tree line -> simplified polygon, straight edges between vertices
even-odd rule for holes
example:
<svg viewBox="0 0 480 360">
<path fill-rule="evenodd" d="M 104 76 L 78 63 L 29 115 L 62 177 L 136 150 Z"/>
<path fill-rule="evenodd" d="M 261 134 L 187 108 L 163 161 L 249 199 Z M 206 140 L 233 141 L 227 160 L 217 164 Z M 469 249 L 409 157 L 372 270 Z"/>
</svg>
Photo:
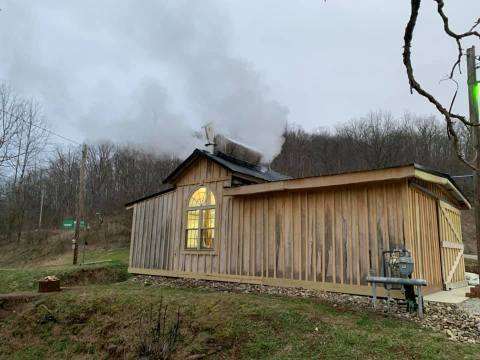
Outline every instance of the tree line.
<svg viewBox="0 0 480 360">
<path fill-rule="evenodd" d="M 405 164 L 416 163 L 441 171 L 453 174 L 467 174 L 471 172 L 459 159 L 449 139 L 444 123 L 432 116 L 416 116 L 408 113 L 399 118 L 395 118 L 391 113 L 384 111 L 370 112 L 367 116 L 338 125 L 333 130 L 321 129 L 314 132 L 308 132 L 298 127 L 287 127 L 284 134 L 285 140 L 281 152 L 273 161 L 271 165 L 275 170 L 297 177 L 315 176 L 350 171 L 381 168 Z M 462 149 L 467 157 L 471 155 L 470 136 L 468 131 L 460 125 L 457 131 L 460 135 Z"/>
<path fill-rule="evenodd" d="M 0 85 L 0 115 L 2 130 L 0 137 L 0 239 L 20 240 L 23 231 L 40 228 L 59 228 L 64 218 L 75 216 L 78 193 L 81 151 L 80 146 L 52 145 L 40 107 L 34 100 L 26 100 L 15 96 L 8 86 Z M 406 114 L 397 120 L 389 112 L 378 111 L 361 118 L 344 123 L 330 130 L 325 129 L 309 132 L 297 126 L 288 126 L 284 132 L 284 142 L 281 152 L 269 165 L 275 170 L 293 177 L 313 176 L 364 169 L 379 168 L 414 162 L 453 174 L 470 173 L 467 167 L 459 160 L 449 140 L 444 124 L 433 117 L 422 117 Z M 124 203 L 159 190 L 161 181 L 181 162 L 177 157 L 167 154 L 155 154 L 130 146 L 105 142 L 89 145 L 86 164 L 86 217 L 91 220 L 100 215 L 112 215 L 124 211 Z M 470 137 L 468 132 L 460 127 L 461 143 L 466 156 L 470 156 Z M 472 192 L 468 177 L 464 183 L 465 191 Z"/>
<path fill-rule="evenodd" d="M 75 217 L 79 188 L 79 180 L 81 151 L 80 147 L 56 147 L 49 159 L 29 171 L 20 186 L 11 179 L 3 183 L 3 189 L 0 201 L 0 232 L 11 238 L 14 234 L 18 240 L 24 229 L 47 228 L 58 228 L 65 217 Z M 86 193 L 85 206 L 87 219 L 92 219 L 98 216 L 113 214 L 123 210 L 125 202 L 158 190 L 159 184 L 179 163 L 178 159 L 171 156 L 150 154 L 129 146 L 115 145 L 109 142 L 88 146 L 86 166 Z M 15 201 L 17 194 L 21 194 L 22 202 L 21 208 Z M 40 209 L 42 201 L 42 223 L 40 226 Z"/>
<path fill-rule="evenodd" d="M 58 228 L 65 217 L 75 217 L 79 186 L 81 147 L 76 145 L 52 145 L 52 137 L 46 127 L 44 116 L 39 105 L 34 100 L 24 99 L 15 95 L 10 87 L 2 83 L 0 87 L 0 125 L 2 129 L 0 136 L 0 239 L 20 240 L 23 231 L 40 228 Z M 85 206 L 87 219 L 92 219 L 99 215 L 113 214 L 123 210 L 124 203 L 135 198 L 157 191 L 160 183 L 180 162 L 175 156 L 164 154 L 153 154 L 128 145 L 118 145 L 108 142 L 98 144 L 89 144 L 88 149 L 86 167 L 86 195 Z"/>
</svg>

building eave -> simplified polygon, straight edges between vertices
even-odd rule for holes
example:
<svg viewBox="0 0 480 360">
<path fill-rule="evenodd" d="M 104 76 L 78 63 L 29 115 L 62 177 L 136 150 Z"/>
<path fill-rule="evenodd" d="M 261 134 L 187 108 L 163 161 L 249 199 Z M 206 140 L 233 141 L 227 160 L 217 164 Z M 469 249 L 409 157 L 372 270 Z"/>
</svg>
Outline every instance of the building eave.
<svg viewBox="0 0 480 360">
<path fill-rule="evenodd" d="M 386 181 L 396 181 L 411 178 L 416 178 L 441 185 L 464 209 L 471 209 L 471 204 L 449 175 L 433 170 L 429 169 L 417 164 L 408 164 L 399 166 L 380 169 L 358 171 L 320 176 L 285 180 L 259 184 L 241 186 L 233 188 L 225 189 L 224 194 L 228 196 L 236 196 L 251 195 L 292 190 L 301 190 L 368 183 Z"/>
</svg>

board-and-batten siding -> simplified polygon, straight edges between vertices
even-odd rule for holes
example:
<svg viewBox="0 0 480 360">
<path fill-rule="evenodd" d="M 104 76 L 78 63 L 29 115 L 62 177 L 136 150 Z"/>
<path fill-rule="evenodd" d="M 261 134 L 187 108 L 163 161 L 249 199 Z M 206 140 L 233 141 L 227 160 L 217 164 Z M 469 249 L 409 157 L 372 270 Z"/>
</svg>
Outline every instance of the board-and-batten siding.
<svg viewBox="0 0 480 360">
<path fill-rule="evenodd" d="M 218 275 L 217 279 L 294 286 L 309 286 L 313 284 L 327 284 L 351 286 L 348 291 L 345 287 L 327 289 L 368 294 L 368 290 L 359 290 L 358 285 L 366 285 L 365 278 L 369 272 L 382 275 L 382 251 L 404 246 L 411 251 L 415 261 L 414 277 L 426 279 L 430 287 L 441 288 L 442 278 L 437 210 L 438 198 L 455 203 L 454 199 L 438 185 L 415 180 L 416 184 L 426 189 L 428 193 L 405 180 L 299 191 L 285 191 L 243 196 L 223 196 L 224 188 L 231 185 L 231 173 L 210 160 L 201 159 L 191 165 L 176 181 L 177 187 L 174 191 L 134 204 L 129 268 L 136 272 L 181 276 L 185 274 L 209 274 Z M 216 200 L 216 225 L 215 248 L 214 252 L 184 251 L 185 237 L 186 207 L 192 191 L 203 185 L 207 186 L 214 192 Z"/>
<path fill-rule="evenodd" d="M 442 284 L 442 276 L 440 258 L 440 251 L 437 210 L 437 199 L 413 187 L 409 187 L 408 198 L 408 212 L 409 210 L 408 222 L 409 232 L 413 235 L 406 238 L 406 248 L 411 251 L 414 259 L 414 270 L 413 277 L 425 279 L 430 287 L 441 288 Z"/>
<path fill-rule="evenodd" d="M 418 185 L 422 188 L 419 189 L 425 189 L 431 193 L 431 195 L 439 199 L 449 203 L 455 206 L 456 207 L 461 207 L 461 203 L 460 205 L 457 200 L 453 199 L 451 195 L 445 190 L 440 186 L 434 183 L 432 183 L 419 179 L 412 179 L 411 182 L 413 186 Z"/>
<path fill-rule="evenodd" d="M 262 196 L 222 197 L 224 181 L 211 181 L 207 184 L 215 193 L 217 201 L 217 212 L 216 248 L 214 254 L 190 253 L 183 250 L 185 233 L 184 228 L 186 205 L 189 196 L 197 186 L 195 175 L 191 175 L 192 184 L 179 186 L 176 190 L 135 205 L 134 214 L 130 267 L 192 273 L 214 273 L 240 277 L 253 277 L 351 285 L 366 285 L 365 278 L 370 270 L 377 274 L 381 274 L 381 255 L 383 250 L 393 249 L 404 244 L 404 204 L 401 195 L 407 189 L 406 182 L 401 182 L 349 188 L 275 193 Z"/>
<path fill-rule="evenodd" d="M 201 159 L 189 167 L 179 179 L 175 190 L 159 196 L 141 202 L 134 205 L 132 228 L 131 248 L 129 266 L 133 268 L 155 269 L 177 271 L 208 273 L 218 272 L 219 266 L 219 252 L 224 232 L 225 223 L 222 224 L 223 188 L 230 185 L 230 175 L 226 170 L 208 159 Z M 189 196 L 202 184 L 209 187 L 214 193 L 216 200 L 216 236 L 215 240 L 216 252 L 184 252 L 185 234 L 186 208 Z"/>
<path fill-rule="evenodd" d="M 222 262 L 221 271 L 225 267 L 227 275 L 264 277 L 352 285 L 366 285 L 365 278 L 371 270 L 376 273 L 380 273 L 382 251 L 401 246 L 404 242 L 403 226 L 404 212 L 400 194 L 407 185 L 403 182 L 370 186 L 320 191 L 316 190 L 270 194 L 263 196 L 228 198 L 229 217 L 233 220 L 228 222 L 225 255 L 221 256 Z"/>
</svg>

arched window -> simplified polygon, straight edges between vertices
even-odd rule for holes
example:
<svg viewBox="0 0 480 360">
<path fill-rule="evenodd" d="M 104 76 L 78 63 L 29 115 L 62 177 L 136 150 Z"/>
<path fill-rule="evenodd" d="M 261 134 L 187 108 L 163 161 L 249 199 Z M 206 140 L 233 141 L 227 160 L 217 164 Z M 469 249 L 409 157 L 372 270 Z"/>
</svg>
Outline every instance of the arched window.
<svg viewBox="0 0 480 360">
<path fill-rule="evenodd" d="M 187 210 L 186 248 L 186 249 L 193 250 L 213 249 L 215 234 L 215 198 L 213 193 L 206 187 L 200 187 L 192 194 L 189 200 Z"/>
</svg>

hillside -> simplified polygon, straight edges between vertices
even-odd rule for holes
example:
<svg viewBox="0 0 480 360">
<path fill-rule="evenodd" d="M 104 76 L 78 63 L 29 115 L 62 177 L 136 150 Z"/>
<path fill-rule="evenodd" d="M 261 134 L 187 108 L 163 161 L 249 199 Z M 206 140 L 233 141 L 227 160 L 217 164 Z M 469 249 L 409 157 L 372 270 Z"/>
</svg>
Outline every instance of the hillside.
<svg viewBox="0 0 480 360">
<path fill-rule="evenodd" d="M 122 219 L 110 219 L 107 235 L 109 249 L 105 249 L 106 242 L 101 228 L 92 228 L 88 235 L 89 242 L 82 265 L 71 266 L 70 233 L 57 230 L 42 234 L 31 234 L 19 244 L 3 245 L 0 249 L 0 293 L 10 295 L 0 295 L 0 336 L 4 341 L 0 342 L 0 359 L 82 359 L 89 358 L 134 359 L 143 354 L 156 336 L 155 328 L 160 304 L 167 305 L 166 328 L 170 328 L 177 310 L 180 309 L 180 330 L 172 355 L 174 359 L 210 359 L 327 358 L 397 359 L 400 348 L 404 358 L 441 359 L 458 358 L 475 359 L 478 353 L 478 345 L 450 342 L 444 334 L 421 328 L 418 324 L 386 315 L 325 302 L 319 298 L 289 297 L 274 295 L 268 293 L 250 294 L 248 290 L 232 292 L 213 286 L 209 288 L 184 286 L 181 282 L 174 286 L 166 282 L 157 284 L 141 279 L 134 281 L 127 272 L 128 252 L 127 224 Z M 36 294 L 37 280 L 45 275 L 57 275 L 65 288 L 61 293 Z"/>
<path fill-rule="evenodd" d="M 133 359 L 145 353 L 145 345 L 153 340 L 160 302 L 168 306 L 166 325 L 169 330 L 179 308 L 180 316 L 180 331 L 173 352 L 173 359 L 276 359 L 309 358 L 398 359 L 400 350 L 404 359 L 476 359 L 478 354 L 478 345 L 453 343 L 443 335 L 421 328 L 414 323 L 378 314 L 336 307 L 313 298 L 295 298 L 269 295 L 228 293 L 203 289 L 156 286 L 129 281 L 110 285 L 93 285 L 75 288 L 58 294 L 49 294 L 15 305 L 6 303 L 2 306 L 7 309 L 0 324 L 0 359 L 79 359 L 90 358 Z"/>
<path fill-rule="evenodd" d="M 476 248 L 475 227 L 474 210 L 472 209 L 470 210 L 462 211 L 462 232 L 463 240 L 465 248 L 465 254 L 476 254 Z"/>
<path fill-rule="evenodd" d="M 72 256 L 71 243 L 75 232 L 57 229 L 24 232 L 20 241 L 0 242 L 0 268 L 4 267 L 18 267 L 36 265 L 44 265 L 54 262 L 58 256 L 61 262 L 67 256 Z M 131 215 L 128 211 L 121 214 L 105 218 L 103 224 L 92 221 L 88 230 L 81 232 L 79 255 L 80 263 L 83 259 L 83 243 L 86 242 L 86 250 L 111 249 L 117 249 L 128 248 L 130 237 Z"/>
</svg>

